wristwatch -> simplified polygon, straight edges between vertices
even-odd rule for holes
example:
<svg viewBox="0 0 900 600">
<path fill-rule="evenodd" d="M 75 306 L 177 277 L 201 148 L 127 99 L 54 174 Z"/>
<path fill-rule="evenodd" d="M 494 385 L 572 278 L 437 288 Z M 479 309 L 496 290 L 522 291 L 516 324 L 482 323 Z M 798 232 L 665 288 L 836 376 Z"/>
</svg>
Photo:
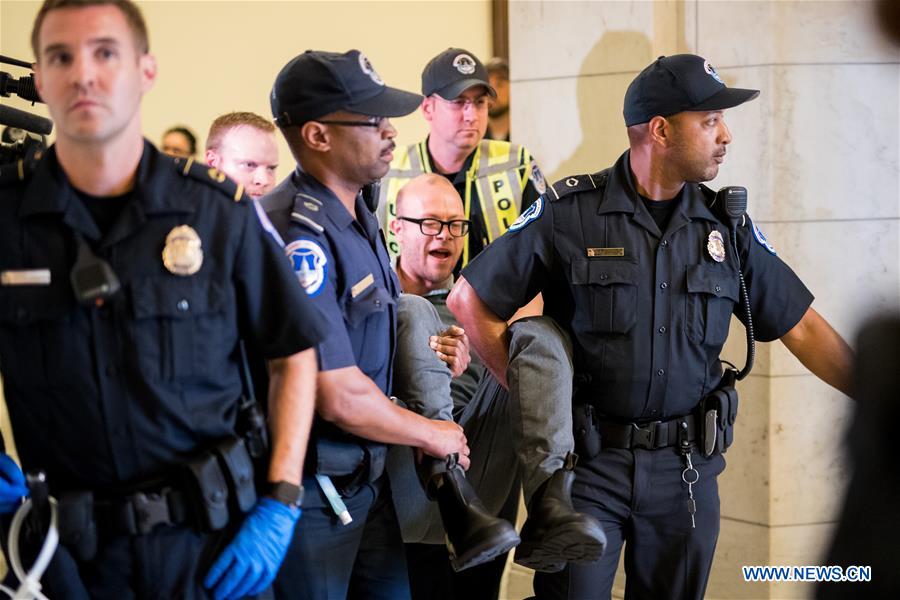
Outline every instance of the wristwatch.
<svg viewBox="0 0 900 600">
<path fill-rule="evenodd" d="M 269 488 L 266 496 L 275 500 L 292 508 L 300 508 L 302 502 L 304 491 L 303 487 L 284 481 L 278 481 L 276 482 L 269 482 Z"/>
</svg>

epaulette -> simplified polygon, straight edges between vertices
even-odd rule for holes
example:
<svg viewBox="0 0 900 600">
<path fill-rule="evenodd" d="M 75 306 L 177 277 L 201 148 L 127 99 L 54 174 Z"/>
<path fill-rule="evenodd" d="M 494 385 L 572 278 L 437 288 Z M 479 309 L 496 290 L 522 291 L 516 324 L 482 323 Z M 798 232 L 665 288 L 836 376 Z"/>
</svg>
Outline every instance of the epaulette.
<svg viewBox="0 0 900 600">
<path fill-rule="evenodd" d="M 193 158 L 173 158 L 175 168 L 181 175 L 196 180 L 201 181 L 221 191 L 235 201 L 240 201 L 244 196 L 243 186 L 235 183 L 223 173 L 215 168 L 195 162 Z"/>
<path fill-rule="evenodd" d="M 301 192 L 297 192 L 294 199 L 300 202 L 295 201 L 290 215 L 291 221 L 305 226 L 320 234 L 324 232 L 324 226 L 321 224 L 323 203 L 316 198 L 308 194 Z"/>
<path fill-rule="evenodd" d="M 590 191 L 605 187 L 607 175 L 607 170 L 592 174 L 585 174 L 568 177 L 558 181 L 550 186 L 548 195 L 551 202 L 558 200 L 574 193 Z"/>
<path fill-rule="evenodd" d="M 14 183 L 27 181 L 36 170 L 39 163 L 43 155 L 43 150 L 28 151 L 25 156 L 16 161 L 0 165 L 0 185 L 4 186 L 14 184 Z"/>
</svg>

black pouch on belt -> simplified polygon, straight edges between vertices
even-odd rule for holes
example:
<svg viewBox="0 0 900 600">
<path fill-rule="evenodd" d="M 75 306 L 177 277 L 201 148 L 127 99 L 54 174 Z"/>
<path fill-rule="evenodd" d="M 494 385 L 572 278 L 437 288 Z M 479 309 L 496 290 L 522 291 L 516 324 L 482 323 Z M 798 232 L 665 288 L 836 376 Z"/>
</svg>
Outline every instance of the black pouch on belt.
<svg viewBox="0 0 900 600">
<path fill-rule="evenodd" d="M 58 500 L 58 529 L 60 542 L 67 547 L 73 556 L 80 561 L 90 561 L 96 556 L 98 540 L 94 508 L 94 497 L 92 491 L 74 491 L 61 493 Z"/>
<path fill-rule="evenodd" d="M 707 457 L 724 453 L 733 442 L 733 433 L 738 407 L 738 396 L 735 387 L 735 372 L 731 369 L 727 369 L 718 387 L 701 401 L 699 415 L 703 454 Z"/>
<path fill-rule="evenodd" d="M 241 513 L 246 513 L 255 505 L 257 498 L 254 482 L 254 472 L 253 461 L 243 439 L 236 437 L 229 437 L 218 444 L 214 449 L 226 478 L 236 509 Z"/>
<path fill-rule="evenodd" d="M 227 480 L 217 458 L 212 452 L 205 451 L 188 459 L 185 465 L 186 475 L 185 479 L 196 522 L 201 531 L 211 532 L 223 529 L 227 524 L 229 519 L 228 502 L 229 497 Z"/>
<path fill-rule="evenodd" d="M 601 436 L 599 430 L 599 424 L 594 407 L 588 403 L 581 403 L 575 402 L 573 406 L 573 426 L 575 451 L 578 455 L 586 460 L 591 460 L 601 453 Z"/>
</svg>

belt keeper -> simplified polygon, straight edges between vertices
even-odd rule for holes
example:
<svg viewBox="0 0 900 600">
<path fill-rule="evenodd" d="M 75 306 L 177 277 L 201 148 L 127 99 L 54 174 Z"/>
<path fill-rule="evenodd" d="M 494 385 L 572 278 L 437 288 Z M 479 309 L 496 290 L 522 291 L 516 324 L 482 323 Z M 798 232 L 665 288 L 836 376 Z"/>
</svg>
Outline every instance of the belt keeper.
<svg viewBox="0 0 900 600">
<path fill-rule="evenodd" d="M 690 447 L 689 432 L 689 427 L 686 419 L 679 420 L 677 433 L 678 439 L 678 445 L 681 450 L 686 450 Z"/>
</svg>

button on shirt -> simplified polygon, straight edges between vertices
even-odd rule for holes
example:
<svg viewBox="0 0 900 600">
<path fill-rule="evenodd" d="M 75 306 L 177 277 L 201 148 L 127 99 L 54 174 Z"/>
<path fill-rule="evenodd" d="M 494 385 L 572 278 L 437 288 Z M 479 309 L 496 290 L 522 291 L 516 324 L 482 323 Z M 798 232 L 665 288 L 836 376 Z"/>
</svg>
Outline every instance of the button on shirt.
<svg viewBox="0 0 900 600">
<path fill-rule="evenodd" d="M 578 396 L 595 404 L 606 418 L 630 421 L 644 421 L 685 415 L 718 383 L 722 371 L 718 356 L 727 336 L 732 313 L 744 320 L 739 291 L 738 264 L 730 242 L 730 231 L 709 209 L 699 185 L 687 183 L 665 231 L 660 231 L 635 190 L 627 151 L 611 169 L 591 177 L 600 187 L 566 194 L 565 185 L 555 184 L 561 198 L 550 201 L 552 191 L 543 197 L 538 217 L 499 238 L 462 272 L 479 296 L 500 318 L 507 319 L 538 292 L 543 292 L 546 313 L 572 334 L 575 354 L 574 365 L 582 385 Z M 768 341 L 781 337 L 801 319 L 814 298 L 786 264 L 754 239 L 749 218 L 738 230 L 738 244 L 757 340 Z M 707 245 L 714 230 L 725 240 L 725 260 L 717 263 Z"/>
<path fill-rule="evenodd" d="M 146 142 L 138 169 L 133 195 L 104 235 L 67 180 L 51 148 L 29 180 L 0 187 L 0 270 L 5 275 L 0 290 L 0 366 L 14 434 L 25 469 L 44 468 L 53 489 L 102 488 L 154 476 L 207 444 L 234 432 L 237 402 L 243 391 L 237 341 L 243 336 L 268 358 L 285 357 L 313 346 L 324 334 L 318 315 L 291 272 L 275 239 L 263 229 L 253 204 L 245 198 L 237 202 L 216 183 L 197 180 L 208 172 L 204 166 L 195 177 Z M 121 291 L 98 307 L 77 305 L 68 277 L 77 256 L 73 232 L 79 232 L 100 258 L 108 261 L 121 284 Z M 198 235 L 204 259 L 194 275 L 176 275 L 165 268 L 162 255 L 169 232 L 185 224 Z M 17 286 L 14 274 L 28 271 L 46 272 L 48 282 Z"/>
</svg>

